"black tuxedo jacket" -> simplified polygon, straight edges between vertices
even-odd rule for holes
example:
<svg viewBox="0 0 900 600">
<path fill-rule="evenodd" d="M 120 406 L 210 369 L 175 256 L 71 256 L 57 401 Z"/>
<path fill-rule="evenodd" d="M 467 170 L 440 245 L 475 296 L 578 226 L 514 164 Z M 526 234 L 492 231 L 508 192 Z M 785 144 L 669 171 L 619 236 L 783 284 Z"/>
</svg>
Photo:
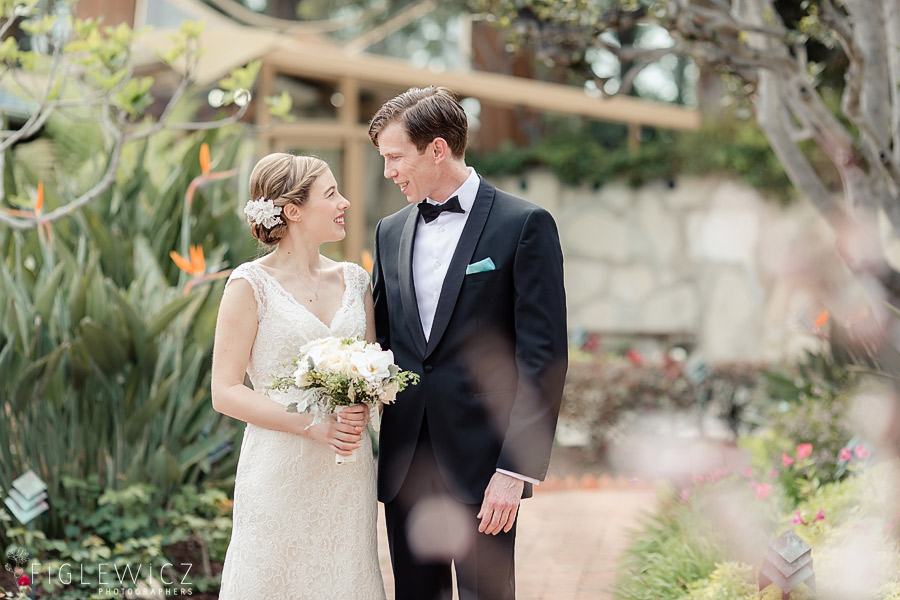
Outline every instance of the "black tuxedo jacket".
<svg viewBox="0 0 900 600">
<path fill-rule="evenodd" d="M 541 480 L 546 476 L 567 366 L 567 334 L 562 255 L 556 225 L 548 211 L 495 188 L 483 179 L 444 280 L 430 337 L 426 343 L 419 316 L 411 263 L 419 212 L 413 204 L 380 221 L 376 229 L 373 281 L 377 337 L 382 347 L 393 351 L 397 365 L 421 375 L 421 382 L 398 395 L 396 402 L 384 408 L 379 447 L 378 496 L 383 503 L 394 499 L 406 477 L 425 415 L 434 456 L 443 482 L 461 502 L 480 505 L 491 476 L 500 468 Z M 496 269 L 466 275 L 468 265 L 490 258 Z M 527 482 L 523 498 L 531 495 L 531 486 Z"/>
</svg>

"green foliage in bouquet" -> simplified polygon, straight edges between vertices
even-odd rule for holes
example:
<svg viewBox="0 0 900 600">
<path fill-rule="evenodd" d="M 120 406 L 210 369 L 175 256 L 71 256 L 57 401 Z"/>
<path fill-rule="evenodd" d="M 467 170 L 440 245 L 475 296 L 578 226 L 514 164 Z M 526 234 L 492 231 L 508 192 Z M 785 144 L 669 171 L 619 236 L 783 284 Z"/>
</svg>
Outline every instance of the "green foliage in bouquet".
<svg viewBox="0 0 900 600">
<path fill-rule="evenodd" d="M 325 390 L 329 398 L 330 406 L 333 409 L 340 406 L 349 406 L 356 403 L 371 403 L 378 402 L 379 398 L 369 393 L 363 381 L 354 379 L 343 373 L 323 373 L 311 369 L 308 373 L 309 383 L 306 388 L 319 388 Z M 391 378 L 398 383 L 398 392 L 402 391 L 411 384 L 416 385 L 420 379 L 418 375 L 409 371 L 399 371 L 396 366 L 391 366 Z"/>
<path fill-rule="evenodd" d="M 318 390 L 330 411 L 342 406 L 348 406 L 359 403 L 391 403 L 396 395 L 411 385 L 417 385 L 420 379 L 419 375 L 410 371 L 403 371 L 395 364 L 387 365 L 384 377 L 376 381 L 369 381 L 354 372 L 344 356 L 340 367 L 323 366 L 324 360 L 317 365 L 310 353 L 295 358 L 289 365 L 295 374 L 275 378 L 270 388 L 281 391 L 297 388 L 305 390 Z M 339 340 L 322 339 L 318 343 L 332 341 L 324 359 L 335 359 L 341 354 L 372 352 L 384 359 L 385 353 L 376 345 L 368 344 L 361 338 L 343 338 Z M 301 409 L 296 402 L 288 406 L 288 412 L 296 412 Z M 390 393 L 385 397 L 378 394 L 388 389 Z M 310 347 L 318 342 L 313 342 L 305 347 Z"/>
<path fill-rule="evenodd" d="M 0 481 L 9 482 L 30 468 L 48 483 L 51 508 L 36 524 L 49 536 L 78 535 L 77 531 L 67 531 L 58 507 L 76 503 L 81 496 L 75 481 L 97 478 L 104 488 L 116 489 L 141 482 L 153 486 L 149 505 L 159 507 L 181 484 L 212 480 L 226 482 L 233 476 L 240 433 L 236 423 L 210 408 L 209 367 L 216 314 L 222 291 L 219 269 L 250 259 L 258 252 L 237 210 L 240 195 L 233 180 L 205 178 L 197 159 L 203 142 L 212 145 L 217 161 L 233 165 L 243 142 L 240 129 L 212 131 L 204 136 L 165 133 L 127 147 L 115 185 L 70 218 L 46 227 L 16 233 L 0 227 L 0 315 L 0 440 Z M 24 195 L 46 174 L 35 156 L 46 151 L 77 173 L 91 163 L 95 131 L 89 124 L 50 120 L 46 137 L 12 147 L 6 165 L 6 186 Z M 181 272 L 169 256 L 173 250 L 188 256 L 191 244 L 208 248 L 210 266 L 190 275 Z M 45 205 L 56 204 L 60 187 L 48 184 Z"/>
</svg>

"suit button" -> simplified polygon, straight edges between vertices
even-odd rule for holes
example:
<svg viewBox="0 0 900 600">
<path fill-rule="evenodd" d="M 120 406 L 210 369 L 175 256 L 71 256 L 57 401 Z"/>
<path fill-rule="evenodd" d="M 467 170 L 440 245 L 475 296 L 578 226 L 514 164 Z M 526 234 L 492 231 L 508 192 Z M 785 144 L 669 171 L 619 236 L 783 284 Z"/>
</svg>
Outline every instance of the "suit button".
<svg viewBox="0 0 900 600">
<path fill-rule="evenodd" d="M 431 373 L 433 370 L 433 366 L 431 365 L 425 365 L 423 369 L 425 374 Z"/>
</svg>

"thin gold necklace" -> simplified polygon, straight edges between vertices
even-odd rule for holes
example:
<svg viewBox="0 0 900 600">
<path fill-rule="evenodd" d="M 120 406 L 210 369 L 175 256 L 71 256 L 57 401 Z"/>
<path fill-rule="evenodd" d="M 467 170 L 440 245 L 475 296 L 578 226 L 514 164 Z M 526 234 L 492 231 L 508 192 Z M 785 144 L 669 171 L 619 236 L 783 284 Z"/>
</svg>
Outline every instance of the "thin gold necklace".
<svg viewBox="0 0 900 600">
<path fill-rule="evenodd" d="M 315 300 L 317 302 L 319 298 L 318 293 L 321 283 L 322 277 L 322 272 L 320 268 L 320 271 L 316 287 L 315 289 L 308 285 L 304 279 L 298 275 L 298 277 L 303 285 L 313 293 L 314 297 L 309 299 L 309 303 L 311 303 Z"/>
<path fill-rule="evenodd" d="M 313 289 L 298 273 L 296 276 L 307 289 L 313 293 L 314 298 L 310 298 L 307 302 L 312 303 L 314 300 L 318 301 L 319 297 L 318 294 L 321 283 L 322 277 L 322 270 L 320 267 L 320 271 L 316 287 Z M 289 270 L 279 267 L 275 267 L 277 269 L 290 272 Z"/>
</svg>

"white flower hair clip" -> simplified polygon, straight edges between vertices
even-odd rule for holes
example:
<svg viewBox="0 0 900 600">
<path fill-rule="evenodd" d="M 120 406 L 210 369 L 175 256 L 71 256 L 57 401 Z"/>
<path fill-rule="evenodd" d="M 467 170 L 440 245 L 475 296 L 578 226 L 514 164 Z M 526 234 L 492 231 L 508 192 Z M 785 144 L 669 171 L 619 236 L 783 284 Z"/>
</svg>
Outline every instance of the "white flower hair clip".
<svg viewBox="0 0 900 600">
<path fill-rule="evenodd" d="M 256 200 L 249 200 L 246 205 L 243 212 L 248 216 L 251 221 L 268 229 L 270 229 L 276 225 L 284 223 L 280 216 L 282 208 L 274 205 L 274 201 L 270 199 L 260 198 Z"/>
</svg>

